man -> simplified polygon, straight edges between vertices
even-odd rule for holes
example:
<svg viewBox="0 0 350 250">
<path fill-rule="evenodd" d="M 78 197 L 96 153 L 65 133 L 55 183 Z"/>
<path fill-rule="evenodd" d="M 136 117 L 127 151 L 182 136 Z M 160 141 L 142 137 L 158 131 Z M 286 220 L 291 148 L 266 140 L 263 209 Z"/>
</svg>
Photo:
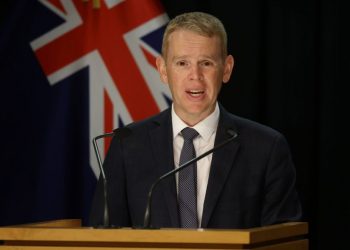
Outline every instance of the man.
<svg viewBox="0 0 350 250">
<path fill-rule="evenodd" d="M 273 129 L 228 113 L 216 100 L 222 85 L 229 81 L 234 64 L 233 56 L 227 54 L 227 35 L 221 22 L 214 16 L 199 12 L 180 14 L 168 23 L 163 40 L 162 57 L 157 58 L 157 65 L 162 81 L 169 86 L 173 99 L 172 107 L 149 119 L 126 126 L 114 137 L 104 164 L 108 185 L 108 203 L 110 224 L 126 227 L 143 225 L 148 192 L 152 184 L 161 176 L 194 157 L 227 140 L 234 135 L 234 140 L 175 175 L 162 180 L 154 190 L 152 199 L 151 222 L 154 227 L 248 228 L 290 221 L 301 220 L 301 208 L 295 188 L 295 171 L 285 137 Z M 97 187 L 91 213 L 90 224 L 95 226 L 103 223 L 103 185 L 101 179 Z M 187 131 L 193 134 L 191 139 L 186 138 Z"/>
</svg>

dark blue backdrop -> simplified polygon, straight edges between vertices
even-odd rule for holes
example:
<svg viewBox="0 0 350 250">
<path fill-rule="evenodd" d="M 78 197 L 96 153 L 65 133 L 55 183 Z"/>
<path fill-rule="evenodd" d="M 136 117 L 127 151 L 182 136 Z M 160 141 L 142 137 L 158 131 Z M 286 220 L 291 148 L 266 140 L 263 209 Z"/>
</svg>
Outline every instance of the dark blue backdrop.
<svg viewBox="0 0 350 250">
<path fill-rule="evenodd" d="M 51 87 L 30 46 L 32 40 L 61 23 L 61 20 L 37 1 L 15 1 L 10 3 L 0 28 L 0 74 L 1 78 L 0 123 L 2 134 L 1 153 L 0 196 L 2 201 L 0 208 L 0 224 L 2 225 L 62 218 L 79 218 L 87 214 L 95 182 L 95 178 L 89 166 L 89 158 L 88 67 L 57 84 Z"/>
</svg>

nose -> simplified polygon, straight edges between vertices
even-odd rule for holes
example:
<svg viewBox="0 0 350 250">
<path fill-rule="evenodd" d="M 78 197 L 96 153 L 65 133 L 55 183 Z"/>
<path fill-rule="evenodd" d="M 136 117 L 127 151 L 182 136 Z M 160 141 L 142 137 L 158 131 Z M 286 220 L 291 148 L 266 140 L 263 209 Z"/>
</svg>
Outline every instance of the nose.
<svg viewBox="0 0 350 250">
<path fill-rule="evenodd" d="M 190 79 L 193 80 L 202 80 L 203 78 L 202 70 L 201 70 L 200 66 L 195 64 L 196 65 L 192 65 L 190 69 Z"/>
</svg>

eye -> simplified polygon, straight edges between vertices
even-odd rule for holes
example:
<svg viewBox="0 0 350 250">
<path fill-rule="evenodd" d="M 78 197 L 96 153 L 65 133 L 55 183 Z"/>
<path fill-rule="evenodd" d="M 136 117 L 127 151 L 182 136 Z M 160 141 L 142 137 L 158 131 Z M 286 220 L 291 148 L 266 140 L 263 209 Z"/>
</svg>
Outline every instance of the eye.
<svg viewBox="0 0 350 250">
<path fill-rule="evenodd" d="M 188 64 L 188 62 L 183 60 L 179 61 L 177 61 L 176 64 L 178 66 L 187 66 Z"/>
<path fill-rule="evenodd" d="M 201 65 L 207 67 L 215 65 L 213 63 L 213 62 L 206 60 L 204 61 L 203 61 L 200 63 Z"/>
</svg>

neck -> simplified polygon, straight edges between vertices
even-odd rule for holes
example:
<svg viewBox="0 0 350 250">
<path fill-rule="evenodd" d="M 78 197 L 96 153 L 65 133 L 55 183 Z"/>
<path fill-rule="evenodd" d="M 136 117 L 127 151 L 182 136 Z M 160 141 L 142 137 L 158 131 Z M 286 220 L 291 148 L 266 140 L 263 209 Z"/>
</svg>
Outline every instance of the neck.
<svg viewBox="0 0 350 250">
<path fill-rule="evenodd" d="M 206 118 L 214 112 L 215 108 L 215 105 L 212 109 L 207 111 L 208 112 L 203 112 L 199 114 L 191 114 L 178 112 L 178 111 L 175 107 L 174 110 L 175 112 L 180 119 L 190 127 L 192 127 L 194 126 Z"/>
</svg>

